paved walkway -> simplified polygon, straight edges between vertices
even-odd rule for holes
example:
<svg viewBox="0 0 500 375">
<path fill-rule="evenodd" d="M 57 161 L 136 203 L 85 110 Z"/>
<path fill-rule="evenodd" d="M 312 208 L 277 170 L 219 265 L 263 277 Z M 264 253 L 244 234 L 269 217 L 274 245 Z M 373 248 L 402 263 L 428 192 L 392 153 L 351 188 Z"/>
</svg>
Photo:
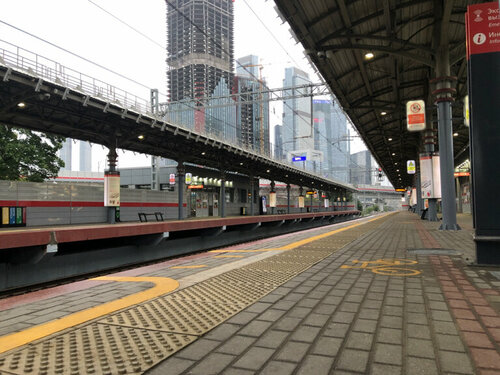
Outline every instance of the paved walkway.
<svg viewBox="0 0 500 375">
<path fill-rule="evenodd" d="M 195 374 L 385 374 L 500 374 L 500 268 L 474 266 L 472 234 L 469 215 L 458 217 L 464 231 L 444 232 L 437 230 L 439 223 L 422 222 L 415 214 L 401 212 L 286 235 L 231 247 L 126 271 L 106 278 L 93 279 L 0 301 L 0 375 L 33 373 L 42 374 Z"/>
<path fill-rule="evenodd" d="M 499 268 L 467 267 L 465 259 L 471 257 L 473 244 L 468 216 L 459 217 L 464 230 L 459 232 L 441 232 L 437 230 L 439 223 L 422 222 L 415 214 L 403 212 L 378 221 L 371 230 L 278 288 L 151 370 L 147 374 L 274 374 L 337 374 L 500 374 L 500 314 L 500 276 L 493 276 Z M 327 247 L 337 240 L 335 235 L 304 246 L 310 248 Z"/>
</svg>

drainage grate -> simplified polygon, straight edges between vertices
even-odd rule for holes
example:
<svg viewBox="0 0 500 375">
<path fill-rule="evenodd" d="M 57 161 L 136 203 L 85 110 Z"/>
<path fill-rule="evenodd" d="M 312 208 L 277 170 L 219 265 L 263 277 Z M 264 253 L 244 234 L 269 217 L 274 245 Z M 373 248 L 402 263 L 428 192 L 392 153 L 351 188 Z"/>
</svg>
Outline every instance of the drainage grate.
<svg viewBox="0 0 500 375">
<path fill-rule="evenodd" d="M 448 249 L 437 248 L 435 249 L 409 249 L 407 250 L 409 254 L 416 255 L 459 255 L 461 254 L 458 250 Z"/>
</svg>

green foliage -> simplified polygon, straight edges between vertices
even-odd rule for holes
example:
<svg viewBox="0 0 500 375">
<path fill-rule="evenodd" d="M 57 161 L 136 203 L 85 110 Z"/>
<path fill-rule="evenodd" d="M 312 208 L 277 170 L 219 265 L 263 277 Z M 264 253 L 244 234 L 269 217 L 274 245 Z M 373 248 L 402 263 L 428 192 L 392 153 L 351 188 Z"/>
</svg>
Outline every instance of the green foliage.
<svg viewBox="0 0 500 375">
<path fill-rule="evenodd" d="M 373 209 L 374 211 L 378 212 L 380 209 L 378 205 L 375 205 Z"/>
<path fill-rule="evenodd" d="M 358 211 L 362 211 L 363 207 L 362 204 L 359 199 L 356 201 L 357 209 Z"/>
<path fill-rule="evenodd" d="M 59 169 L 64 166 L 64 162 L 57 156 L 57 151 L 61 149 L 64 141 L 64 137 L 41 133 L 19 128 L 13 128 L 0 125 L 0 180 L 21 180 L 37 182 L 41 182 L 48 178 L 57 176 Z"/>
</svg>

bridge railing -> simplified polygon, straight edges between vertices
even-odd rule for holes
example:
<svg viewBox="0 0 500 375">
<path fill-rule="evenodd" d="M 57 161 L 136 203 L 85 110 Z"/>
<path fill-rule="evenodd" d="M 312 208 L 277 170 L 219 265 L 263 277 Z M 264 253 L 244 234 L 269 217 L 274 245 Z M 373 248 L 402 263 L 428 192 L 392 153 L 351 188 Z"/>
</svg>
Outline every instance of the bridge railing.
<svg viewBox="0 0 500 375">
<path fill-rule="evenodd" d="M 47 58 L 5 41 L 0 40 L 0 63 L 25 72 L 31 75 L 75 90 L 87 95 L 94 96 L 118 105 L 124 108 L 131 109 L 141 113 L 151 113 L 151 106 L 149 101 L 95 78 L 67 67 L 53 60 Z"/>
</svg>

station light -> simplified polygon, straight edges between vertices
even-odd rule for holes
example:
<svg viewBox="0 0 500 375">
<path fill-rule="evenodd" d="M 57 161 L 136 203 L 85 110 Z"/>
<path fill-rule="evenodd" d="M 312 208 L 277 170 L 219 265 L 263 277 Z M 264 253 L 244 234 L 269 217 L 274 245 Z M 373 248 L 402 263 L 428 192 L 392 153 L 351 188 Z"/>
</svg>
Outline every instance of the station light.
<svg viewBox="0 0 500 375">
<path fill-rule="evenodd" d="M 392 156 L 395 156 L 397 154 L 393 153 L 392 152 Z"/>
<path fill-rule="evenodd" d="M 392 141 L 392 138 L 388 138 L 388 141 Z"/>
<path fill-rule="evenodd" d="M 27 105 L 23 102 L 20 102 L 16 105 L 18 106 L 16 107 L 23 108 Z"/>
<path fill-rule="evenodd" d="M 203 152 L 202 151 L 201 155 L 205 155 L 207 153 Z"/>
<path fill-rule="evenodd" d="M 270 172 L 269 168 L 268 170 L 266 170 L 267 173 L 271 173 Z"/>
<path fill-rule="evenodd" d="M 453 135 L 455 137 L 459 135 L 456 131 Z"/>
<path fill-rule="evenodd" d="M 369 60 L 373 58 L 374 56 L 375 55 L 371 52 L 369 52 L 364 55 L 365 59 Z"/>
<path fill-rule="evenodd" d="M 384 116 L 388 113 L 386 111 L 382 111 L 380 114 L 383 116 Z"/>
<path fill-rule="evenodd" d="M 140 135 L 137 137 L 139 140 L 143 140 L 144 139 L 144 135 L 140 134 L 142 135 Z"/>
</svg>

